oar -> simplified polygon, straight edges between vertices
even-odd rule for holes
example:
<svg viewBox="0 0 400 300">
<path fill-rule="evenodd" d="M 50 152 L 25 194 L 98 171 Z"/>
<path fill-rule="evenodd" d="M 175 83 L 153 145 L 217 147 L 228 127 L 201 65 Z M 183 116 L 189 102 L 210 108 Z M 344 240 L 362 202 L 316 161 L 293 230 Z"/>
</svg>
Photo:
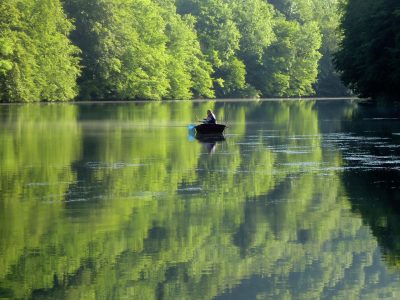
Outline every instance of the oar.
<svg viewBox="0 0 400 300">
<path fill-rule="evenodd" d="M 200 120 L 196 114 L 195 118 L 196 116 L 197 122 L 203 123 L 204 121 L 204 119 L 201 120 L 201 118 Z"/>
</svg>

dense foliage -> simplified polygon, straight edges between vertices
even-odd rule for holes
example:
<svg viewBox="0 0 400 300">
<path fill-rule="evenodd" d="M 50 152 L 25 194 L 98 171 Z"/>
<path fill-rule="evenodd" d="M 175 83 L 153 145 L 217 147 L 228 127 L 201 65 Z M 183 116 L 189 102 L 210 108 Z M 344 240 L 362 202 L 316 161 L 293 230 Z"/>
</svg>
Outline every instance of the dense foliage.
<svg viewBox="0 0 400 300">
<path fill-rule="evenodd" d="M 342 72 L 341 76 L 345 84 L 349 86 L 356 93 L 363 97 L 398 96 L 400 89 L 400 2 L 396 0 L 349 0 L 343 4 L 344 15 L 341 22 L 341 26 L 343 37 L 340 50 L 336 53 L 336 67 Z"/>
<path fill-rule="evenodd" d="M 136 0 L 124 1 L 110 0 L 104 1 L 92 0 L 88 1 L 74 0 L 68 0 L 65 5 L 69 15 L 76 20 L 77 29 L 71 36 L 75 44 L 82 49 L 84 70 L 80 81 L 82 98 L 89 99 L 115 98 L 124 99 L 130 98 L 149 99 L 174 98 L 192 98 L 193 92 L 197 96 L 213 97 L 211 76 L 212 68 L 203 55 L 193 27 L 194 19 L 190 17 L 184 18 L 176 14 L 172 4 L 160 5 L 150 0 Z"/>
<path fill-rule="evenodd" d="M 68 100 L 76 96 L 77 92 L 76 79 L 80 72 L 77 55 L 79 51 L 77 47 L 73 46 L 67 36 L 73 28 L 71 22 L 66 18 L 59 0 L 39 0 L 35 1 L 25 0 L 1 0 L 0 5 L 0 101 L 7 101 L 11 102 L 20 101 L 25 102 L 43 100 L 57 100 L 61 101 Z"/>
<path fill-rule="evenodd" d="M 331 63 L 331 54 L 336 48 L 337 0 L 292 0 L 282 1 L 248 0 L 48 0 L 5 0 L 0 3 L 0 98 L 2 102 L 44 100 L 51 101 L 72 99 L 79 94 L 79 99 L 178 99 L 228 97 L 264 97 L 279 96 L 283 97 L 312 95 L 316 93 L 323 95 L 343 94 Z"/>
</svg>

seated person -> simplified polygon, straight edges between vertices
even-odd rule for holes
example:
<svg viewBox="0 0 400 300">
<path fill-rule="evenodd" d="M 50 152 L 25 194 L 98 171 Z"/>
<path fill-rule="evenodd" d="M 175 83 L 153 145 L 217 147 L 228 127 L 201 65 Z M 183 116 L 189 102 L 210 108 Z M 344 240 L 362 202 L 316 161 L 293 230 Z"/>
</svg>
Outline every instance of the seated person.
<svg viewBox="0 0 400 300">
<path fill-rule="evenodd" d="M 207 110 L 207 118 L 203 119 L 203 123 L 208 124 L 216 124 L 217 120 L 216 122 L 216 118 L 215 116 L 211 110 Z"/>
</svg>

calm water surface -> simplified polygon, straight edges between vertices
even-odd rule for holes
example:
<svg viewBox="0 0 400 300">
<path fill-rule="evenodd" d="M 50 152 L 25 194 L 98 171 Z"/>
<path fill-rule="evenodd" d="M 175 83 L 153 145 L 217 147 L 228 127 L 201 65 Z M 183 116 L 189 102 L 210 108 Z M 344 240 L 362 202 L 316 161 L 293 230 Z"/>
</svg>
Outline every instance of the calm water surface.
<svg viewBox="0 0 400 300">
<path fill-rule="evenodd" d="M 0 106 L 0 298 L 71 299 L 283 299 L 400 299 L 400 109 L 358 105 L 355 101 L 341 101 L 225 102 L 195 103 L 191 102 L 163 103 Z M 204 116 L 208 108 L 214 109 L 218 118 L 229 123 L 224 140 L 199 140 L 189 133 L 187 125 Z"/>
</svg>

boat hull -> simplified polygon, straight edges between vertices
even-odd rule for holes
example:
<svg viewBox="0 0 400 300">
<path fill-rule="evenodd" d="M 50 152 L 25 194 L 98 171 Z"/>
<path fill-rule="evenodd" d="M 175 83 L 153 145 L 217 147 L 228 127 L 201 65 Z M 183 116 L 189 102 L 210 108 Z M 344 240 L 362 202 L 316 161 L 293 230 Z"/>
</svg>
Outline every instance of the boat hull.
<svg viewBox="0 0 400 300">
<path fill-rule="evenodd" d="M 216 143 L 225 141 L 225 137 L 224 136 L 222 133 L 212 134 L 200 134 L 196 133 L 195 138 L 201 143 Z"/>
<path fill-rule="evenodd" d="M 202 124 L 195 126 L 196 133 L 201 134 L 222 134 L 226 127 L 225 125 L 221 124 Z"/>
</svg>

